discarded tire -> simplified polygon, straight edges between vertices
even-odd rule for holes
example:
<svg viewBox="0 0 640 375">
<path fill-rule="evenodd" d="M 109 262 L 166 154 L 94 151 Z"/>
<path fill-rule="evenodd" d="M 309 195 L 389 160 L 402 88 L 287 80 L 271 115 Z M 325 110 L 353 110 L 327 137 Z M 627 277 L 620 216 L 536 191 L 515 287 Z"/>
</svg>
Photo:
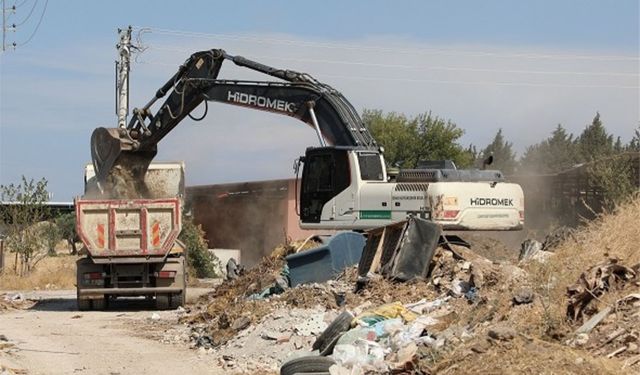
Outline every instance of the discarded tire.
<svg viewBox="0 0 640 375">
<path fill-rule="evenodd" d="M 331 353 L 339 337 L 346 331 L 350 329 L 350 325 L 354 318 L 353 314 L 347 311 L 344 311 L 335 319 L 315 341 L 312 347 L 313 350 L 319 350 L 321 355 L 327 355 Z"/>
<path fill-rule="evenodd" d="M 328 373 L 330 368 L 335 362 L 334 360 L 328 357 L 318 356 L 307 356 L 293 359 L 283 364 L 280 369 L 280 375 L 289 375 L 311 373 L 317 374 L 320 373 Z"/>
</svg>

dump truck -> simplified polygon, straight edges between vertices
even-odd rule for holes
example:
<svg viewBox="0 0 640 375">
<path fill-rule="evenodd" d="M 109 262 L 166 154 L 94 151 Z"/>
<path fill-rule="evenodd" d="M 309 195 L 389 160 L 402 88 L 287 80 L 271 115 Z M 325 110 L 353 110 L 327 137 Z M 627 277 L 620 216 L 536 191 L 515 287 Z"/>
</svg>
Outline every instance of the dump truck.
<svg viewBox="0 0 640 375">
<path fill-rule="evenodd" d="M 104 309 L 112 301 L 120 297 L 142 296 L 154 301 L 158 309 L 176 308 L 184 304 L 186 297 L 186 247 L 177 239 L 182 227 L 182 215 L 184 196 L 184 163 L 151 163 L 144 176 L 146 196 L 132 199 L 125 198 L 117 199 L 104 197 L 97 193 L 97 182 L 93 164 L 85 167 L 85 194 L 75 200 L 76 222 L 77 232 L 83 244 L 81 252 L 84 256 L 77 261 L 77 302 L 79 310 Z"/>
</svg>

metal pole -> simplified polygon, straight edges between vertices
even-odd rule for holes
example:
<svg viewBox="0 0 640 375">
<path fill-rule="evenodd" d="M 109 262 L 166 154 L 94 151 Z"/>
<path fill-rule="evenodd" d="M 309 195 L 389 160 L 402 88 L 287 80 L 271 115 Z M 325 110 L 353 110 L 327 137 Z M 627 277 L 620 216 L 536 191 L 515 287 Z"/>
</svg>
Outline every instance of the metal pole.
<svg viewBox="0 0 640 375">
<path fill-rule="evenodd" d="M 314 110 L 315 102 L 311 101 L 310 100 L 307 104 L 309 108 L 309 112 L 314 126 L 320 143 L 321 147 L 325 147 L 326 145 L 324 139 L 320 130 L 319 124 Z"/>
<path fill-rule="evenodd" d="M 6 15 L 5 4 L 5 0 L 2 0 L 2 19 L 3 17 L 2 24 L 2 50 L 4 53 L 6 46 Z"/>
</svg>

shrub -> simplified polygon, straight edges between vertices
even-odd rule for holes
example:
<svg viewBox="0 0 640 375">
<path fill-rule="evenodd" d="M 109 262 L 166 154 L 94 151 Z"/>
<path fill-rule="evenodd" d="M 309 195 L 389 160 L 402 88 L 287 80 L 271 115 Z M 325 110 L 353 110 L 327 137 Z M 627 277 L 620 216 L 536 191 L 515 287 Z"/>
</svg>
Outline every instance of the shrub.
<svg viewBox="0 0 640 375">
<path fill-rule="evenodd" d="M 179 239 L 186 245 L 188 266 L 191 269 L 189 273 L 194 275 L 199 278 L 217 277 L 216 270 L 217 258 L 209 252 L 207 243 L 204 237 L 204 232 L 200 225 L 195 225 L 191 219 L 184 218 L 182 230 Z"/>
</svg>

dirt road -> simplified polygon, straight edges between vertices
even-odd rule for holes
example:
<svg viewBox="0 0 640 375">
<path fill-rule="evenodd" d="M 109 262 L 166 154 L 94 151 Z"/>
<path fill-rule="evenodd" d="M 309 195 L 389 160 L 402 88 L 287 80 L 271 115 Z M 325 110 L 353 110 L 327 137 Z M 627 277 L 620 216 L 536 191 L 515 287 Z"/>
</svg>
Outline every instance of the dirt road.
<svg viewBox="0 0 640 375">
<path fill-rule="evenodd" d="M 219 374 L 223 371 L 217 367 L 215 359 L 184 346 L 163 343 L 142 331 L 155 311 L 140 301 L 126 304 L 118 303 L 108 311 L 78 312 L 75 307 L 75 291 L 24 293 L 25 297 L 39 300 L 35 306 L 27 310 L 17 310 L 0 314 L 0 334 L 6 337 L 6 343 L 13 344 L 12 348 L 0 350 L 0 364 L 11 368 L 27 370 L 29 374 Z M 161 318 L 156 320 L 170 324 L 176 321 L 176 311 L 157 312 Z M 191 290 L 191 299 L 203 290 Z M 0 335 L 0 345 L 5 342 Z"/>
</svg>

